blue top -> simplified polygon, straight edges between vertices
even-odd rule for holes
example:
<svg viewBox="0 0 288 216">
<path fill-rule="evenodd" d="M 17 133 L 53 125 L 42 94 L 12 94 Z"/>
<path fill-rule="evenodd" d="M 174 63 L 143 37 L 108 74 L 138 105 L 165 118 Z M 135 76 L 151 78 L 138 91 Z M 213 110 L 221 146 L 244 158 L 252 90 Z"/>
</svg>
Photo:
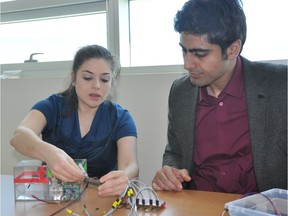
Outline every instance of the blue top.
<svg viewBox="0 0 288 216">
<path fill-rule="evenodd" d="M 132 117 L 127 110 L 123 109 L 120 105 L 112 102 L 106 101 L 100 105 L 95 115 L 89 132 L 83 137 L 81 136 L 79 124 L 78 111 L 73 111 L 69 116 L 65 115 L 69 108 L 69 101 L 60 94 L 54 94 L 46 99 L 40 101 L 33 106 L 32 109 L 42 112 L 46 118 L 47 124 L 42 132 L 42 139 L 47 142 L 52 144 L 65 151 L 68 155 L 74 159 L 87 159 L 88 169 L 88 175 L 91 177 L 100 177 L 115 169 L 117 162 L 117 140 L 126 136 L 137 136 L 137 132 L 135 123 Z"/>
</svg>

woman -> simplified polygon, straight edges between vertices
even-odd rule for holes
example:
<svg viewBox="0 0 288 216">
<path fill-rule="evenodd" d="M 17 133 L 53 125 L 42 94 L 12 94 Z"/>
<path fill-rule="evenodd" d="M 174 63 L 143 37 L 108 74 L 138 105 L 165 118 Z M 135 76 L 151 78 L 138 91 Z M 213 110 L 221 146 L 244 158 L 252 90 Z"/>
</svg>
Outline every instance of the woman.
<svg viewBox="0 0 288 216">
<path fill-rule="evenodd" d="M 120 70 L 120 66 L 113 55 L 106 48 L 96 45 L 89 45 L 79 49 L 75 56 L 72 69 L 70 86 L 65 91 L 51 96 L 35 104 L 28 114 L 15 131 L 10 143 L 19 152 L 25 155 L 45 162 L 55 177 L 63 181 L 72 182 L 83 181 L 84 175 L 80 168 L 76 165 L 73 159 L 87 159 L 88 169 L 88 175 L 91 177 L 98 177 L 102 185 L 98 187 L 99 196 L 107 196 L 120 195 L 126 187 L 129 180 L 138 176 L 138 166 L 136 148 L 136 139 L 137 133 L 135 124 L 128 111 L 124 109 L 119 105 L 110 101 L 112 91 L 111 87 L 115 84 L 117 76 Z"/>
</svg>

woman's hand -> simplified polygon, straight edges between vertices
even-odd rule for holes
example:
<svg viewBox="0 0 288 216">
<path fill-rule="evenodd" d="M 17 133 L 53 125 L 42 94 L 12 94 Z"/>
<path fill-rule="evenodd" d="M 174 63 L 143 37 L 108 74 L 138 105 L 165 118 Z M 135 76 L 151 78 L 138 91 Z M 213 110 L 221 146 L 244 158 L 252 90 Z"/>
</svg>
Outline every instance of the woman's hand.
<svg viewBox="0 0 288 216">
<path fill-rule="evenodd" d="M 67 155 L 64 151 L 58 148 L 51 144 L 44 141 L 39 137 L 47 123 L 44 114 L 39 111 L 35 110 L 31 110 L 29 113 L 16 129 L 13 136 L 10 141 L 11 145 L 14 146 L 17 151 L 29 157 L 34 158 L 38 160 L 46 162 L 47 166 L 52 172 L 53 176 L 63 181 L 70 182 L 78 182 L 84 180 L 84 175 L 80 169 L 76 164 L 72 158 Z"/>
<path fill-rule="evenodd" d="M 53 176 L 63 181 L 68 182 L 78 182 L 83 181 L 85 175 L 81 170 L 76 164 L 72 158 L 66 154 L 63 150 L 51 145 L 52 146 L 49 146 L 47 154 L 45 154 L 45 163 L 46 161 L 48 167 L 52 172 Z"/>
<path fill-rule="evenodd" d="M 126 188 L 128 184 L 129 179 L 126 175 L 124 171 L 120 170 L 116 171 L 112 171 L 105 175 L 99 179 L 101 183 L 104 183 L 98 187 L 98 195 L 102 197 L 114 196 L 118 196 L 122 194 Z"/>
</svg>

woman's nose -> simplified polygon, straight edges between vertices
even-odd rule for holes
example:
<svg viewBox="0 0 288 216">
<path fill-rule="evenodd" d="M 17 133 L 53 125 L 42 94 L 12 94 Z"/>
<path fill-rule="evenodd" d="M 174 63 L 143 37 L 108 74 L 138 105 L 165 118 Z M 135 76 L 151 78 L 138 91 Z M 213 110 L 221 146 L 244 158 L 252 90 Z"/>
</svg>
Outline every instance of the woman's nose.
<svg viewBox="0 0 288 216">
<path fill-rule="evenodd" d="M 93 87 L 92 85 L 93 88 L 100 89 L 100 82 L 97 78 L 94 83 L 93 81 Z"/>
</svg>

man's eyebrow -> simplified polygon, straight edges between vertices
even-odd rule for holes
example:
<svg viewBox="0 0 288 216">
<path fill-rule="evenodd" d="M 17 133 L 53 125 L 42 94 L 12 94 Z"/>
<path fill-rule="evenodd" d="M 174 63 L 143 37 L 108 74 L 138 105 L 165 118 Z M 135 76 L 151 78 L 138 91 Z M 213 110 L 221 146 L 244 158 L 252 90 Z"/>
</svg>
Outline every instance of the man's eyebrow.
<svg viewBox="0 0 288 216">
<path fill-rule="evenodd" d="M 203 49 L 199 48 L 187 49 L 180 43 L 179 44 L 184 51 L 187 52 L 192 52 L 190 53 L 199 52 L 208 52 L 212 50 L 210 49 Z"/>
</svg>

